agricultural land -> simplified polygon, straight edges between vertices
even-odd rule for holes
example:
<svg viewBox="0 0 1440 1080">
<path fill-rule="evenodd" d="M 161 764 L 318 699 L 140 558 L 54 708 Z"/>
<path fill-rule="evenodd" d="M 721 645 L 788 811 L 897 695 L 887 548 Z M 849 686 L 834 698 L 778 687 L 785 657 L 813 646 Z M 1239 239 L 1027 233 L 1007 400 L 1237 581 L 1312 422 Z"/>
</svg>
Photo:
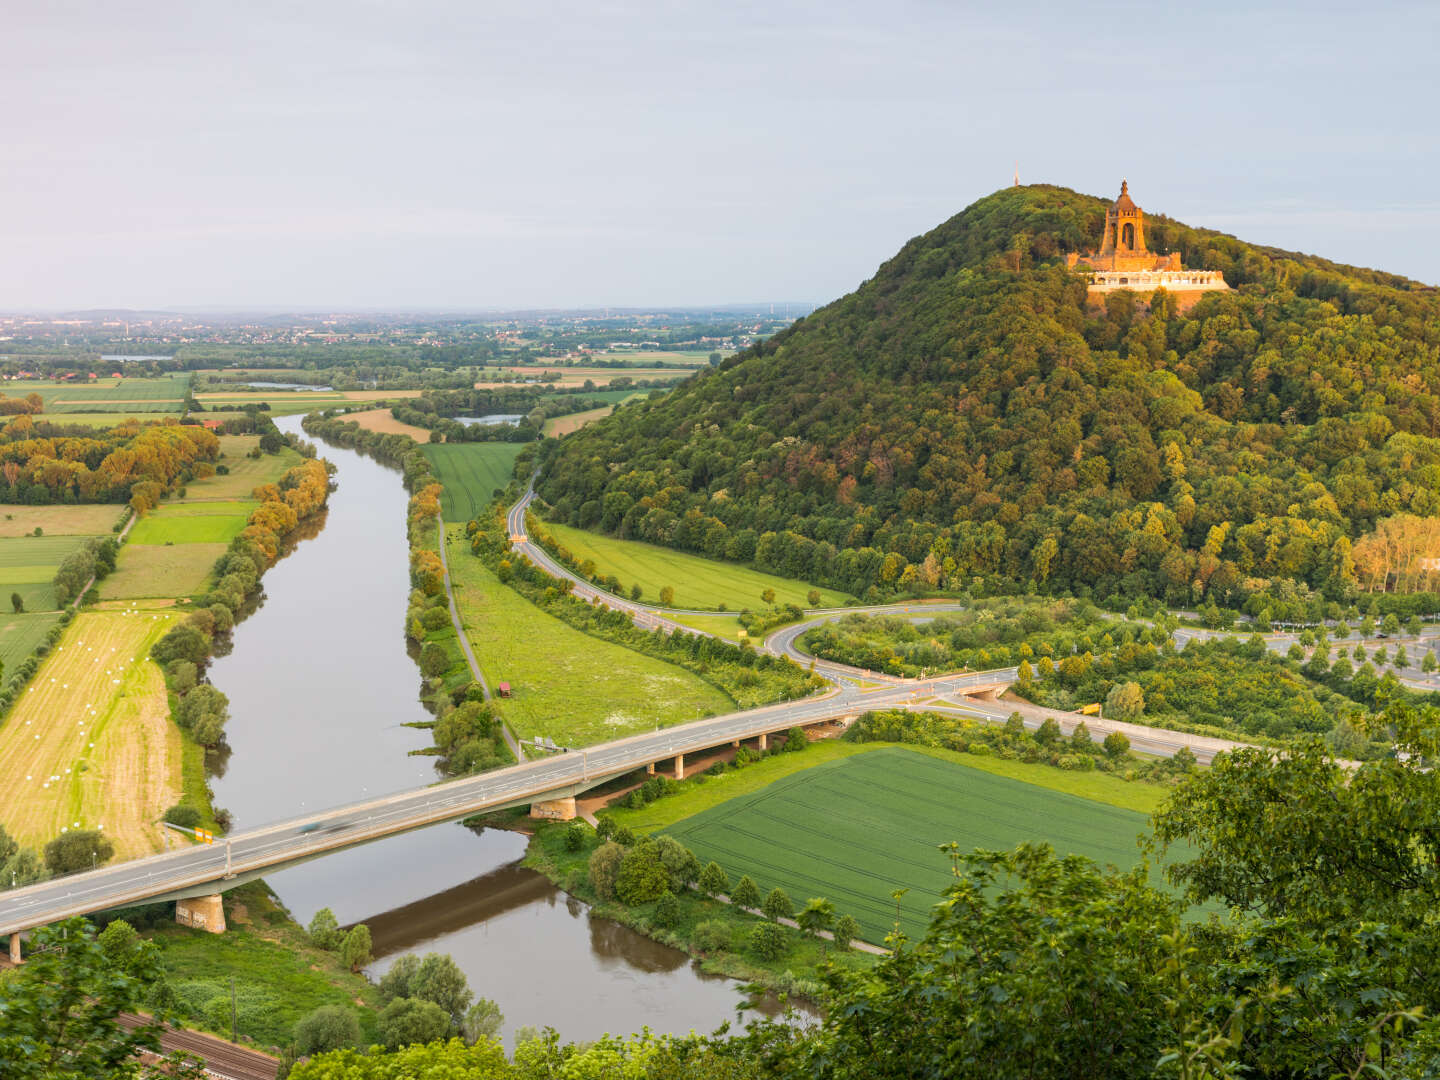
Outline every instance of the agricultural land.
<svg viewBox="0 0 1440 1080">
<path fill-rule="evenodd" d="M 613 411 L 614 405 L 603 407 L 551 418 L 545 421 L 543 431 L 546 436 L 559 437 L 580 429 L 590 423 L 609 415 Z"/>
<path fill-rule="evenodd" d="M 929 911 L 950 880 L 950 866 L 939 845 L 955 841 L 963 849 L 1011 850 L 1022 842 L 1048 841 L 1062 854 L 1078 854 L 1126 869 L 1138 860 L 1137 837 L 1148 830 L 1145 816 L 1134 811 L 985 772 L 906 748 L 886 748 L 801 770 L 751 794 L 739 796 L 665 829 L 703 861 L 717 861 L 735 879 L 747 873 L 765 888 L 782 887 L 792 898 L 825 897 L 856 918 L 866 939 L 878 943 L 894 925 L 898 906 L 901 927 L 914 938 L 928 923 Z M 897 902 L 890 894 L 900 888 L 910 890 Z"/>
<path fill-rule="evenodd" d="M 465 631 L 490 687 L 507 680 L 514 689 L 514 697 L 502 703 L 505 717 L 517 734 L 527 737 L 543 734 L 569 746 L 604 741 L 729 710 L 733 705 L 724 693 L 685 669 L 585 634 L 541 610 L 500 581 L 484 563 L 470 554 L 462 525 L 447 524 L 447 555 L 457 604 Z"/>
<path fill-rule="evenodd" d="M 366 430 L 378 432 L 382 434 L 405 434 L 422 445 L 428 442 L 430 435 L 428 430 L 397 420 L 388 407 L 345 414 L 344 420 L 353 421 Z"/>
<path fill-rule="evenodd" d="M 774 589 L 776 605 L 793 604 L 801 608 L 814 607 L 807 598 L 812 586 L 797 581 L 647 543 L 618 539 L 559 524 L 546 523 L 545 529 L 581 562 L 592 560 L 600 577 L 614 574 L 627 589 L 636 583 L 641 586 L 643 600 L 657 602 L 661 589 L 668 586 L 675 590 L 674 606 L 687 609 L 736 611 L 763 608 L 762 593 Z M 846 594 L 830 589 L 820 589 L 820 606 L 839 607 L 852 600 Z"/>
<path fill-rule="evenodd" d="M 164 612 L 83 611 L 73 621 L 0 727 L 0 774 L 7 778 L 0 801 L 0 819 L 21 844 L 39 848 L 67 828 L 103 828 L 122 860 L 158 850 L 162 842 L 155 821 L 181 797 L 183 745 L 179 729 L 170 721 L 168 698 L 162 672 L 147 654 L 173 618 Z"/>
<path fill-rule="evenodd" d="M 480 515 L 493 500 L 495 490 L 507 488 L 513 478 L 514 463 L 523 446 L 515 443 L 485 442 L 434 445 L 425 444 L 423 450 L 444 490 L 442 498 L 442 512 L 446 521 L 464 523 Z"/>
</svg>

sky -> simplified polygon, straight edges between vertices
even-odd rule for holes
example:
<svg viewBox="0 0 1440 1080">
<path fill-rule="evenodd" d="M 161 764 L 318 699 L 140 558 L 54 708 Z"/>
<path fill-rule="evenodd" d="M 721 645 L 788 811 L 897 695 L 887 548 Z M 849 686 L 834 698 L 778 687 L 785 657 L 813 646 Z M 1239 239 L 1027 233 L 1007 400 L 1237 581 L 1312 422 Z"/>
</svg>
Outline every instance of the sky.
<svg viewBox="0 0 1440 1080">
<path fill-rule="evenodd" d="M 392 310 L 717 304 L 768 300 L 825 301 L 851 290 L 905 242 L 1019 176 L 1113 198 L 1124 176 L 1141 207 L 1248 239 L 1440 282 L 1440 64 L 1440 3 L 1215 2 L 1180 4 L 877 2 L 370 0 L 6 1 L 0 123 L 0 310 L 135 309 Z"/>
</svg>

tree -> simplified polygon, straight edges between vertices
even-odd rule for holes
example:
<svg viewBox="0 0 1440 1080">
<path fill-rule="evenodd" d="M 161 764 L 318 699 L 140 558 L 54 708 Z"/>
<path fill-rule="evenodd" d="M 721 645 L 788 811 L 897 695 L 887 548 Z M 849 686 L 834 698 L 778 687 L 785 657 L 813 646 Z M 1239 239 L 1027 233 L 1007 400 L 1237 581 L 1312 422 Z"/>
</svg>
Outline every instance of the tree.
<svg viewBox="0 0 1440 1080">
<path fill-rule="evenodd" d="M 756 882 L 748 875 L 743 875 L 739 880 L 730 896 L 731 902 L 738 906 L 752 910 L 757 909 L 761 906 L 762 898 Z"/>
<path fill-rule="evenodd" d="M 480 998 L 467 1010 L 461 1025 L 461 1034 L 467 1044 L 474 1045 L 484 1039 L 494 1039 L 498 1037 L 504 1022 L 503 1014 L 495 1002 L 486 998 Z"/>
<path fill-rule="evenodd" d="M 616 882 L 618 878 L 620 866 L 626 851 L 623 846 L 613 841 L 607 841 L 592 853 L 588 862 L 588 872 L 590 881 L 596 892 L 603 899 L 614 899 Z"/>
<path fill-rule="evenodd" d="M 1403 643 L 1397 646 L 1394 659 L 1394 666 L 1397 668 L 1405 668 L 1410 666 L 1410 659 L 1407 648 Z"/>
<path fill-rule="evenodd" d="M 658 899 L 653 915 L 653 919 L 657 926 L 670 930 L 679 924 L 683 916 L 680 903 L 676 896 L 667 890 Z"/>
<path fill-rule="evenodd" d="M 822 601 L 822 595 L 820 590 L 811 588 L 807 594 L 807 602 L 811 608 L 818 608 Z"/>
<path fill-rule="evenodd" d="M 357 924 L 346 933 L 339 944 L 339 952 L 342 960 L 351 971 L 357 971 L 371 961 L 372 938 L 371 933 L 365 924 Z"/>
<path fill-rule="evenodd" d="M 1057 747 L 1062 738 L 1062 733 L 1057 721 L 1052 717 L 1047 717 L 1036 732 L 1034 738 L 1040 745 L 1050 748 Z"/>
<path fill-rule="evenodd" d="M 761 922 L 752 927 L 748 936 L 748 945 L 751 952 L 760 960 L 770 962 L 780 959 L 789 951 L 789 936 L 783 927 L 773 922 Z"/>
<path fill-rule="evenodd" d="M 106 926 L 97 936 L 96 941 L 112 969 L 123 971 L 128 971 L 139 962 L 141 956 L 140 937 L 131 924 L 122 919 L 117 919 Z"/>
<path fill-rule="evenodd" d="M 785 891 L 776 886 L 765 898 L 762 908 L 762 912 L 767 919 L 777 923 L 780 918 L 788 918 L 793 916 L 793 904 Z"/>
<path fill-rule="evenodd" d="M 408 1045 L 393 1051 L 362 1054 L 352 1049 L 329 1053 L 297 1065 L 288 1080 L 432 1080 L 498 1080 L 516 1075 L 507 1060 L 505 1049 L 498 1041 L 482 1040 L 469 1046 L 459 1040 Z M 528 1077 L 559 1075 L 557 1071 L 545 1067 L 528 1073 Z"/>
<path fill-rule="evenodd" d="M 852 942 L 860 935 L 860 928 L 858 923 L 851 915 L 847 914 L 842 916 L 836 921 L 833 932 L 835 947 L 842 951 L 848 950 Z"/>
<path fill-rule="evenodd" d="M 1398 634 L 1400 631 L 1400 624 L 1398 616 L 1393 612 L 1384 616 L 1381 625 L 1381 630 L 1384 635 L 1391 636 Z"/>
<path fill-rule="evenodd" d="M 359 1043 L 361 1035 L 358 1019 L 353 1010 L 342 1006 L 326 1005 L 316 1009 L 296 1023 L 293 1036 L 297 1051 L 306 1055 L 352 1047 Z"/>
<path fill-rule="evenodd" d="M 716 862 L 712 861 L 705 865 L 698 880 L 699 889 L 708 896 L 719 896 L 727 893 L 729 888 L 729 879 L 725 871 Z"/>
<path fill-rule="evenodd" d="M 804 909 L 798 914 L 797 921 L 801 931 L 812 937 L 818 936 L 820 931 L 830 929 L 834 921 L 835 911 L 833 903 L 826 898 L 811 898 Z"/>
<path fill-rule="evenodd" d="M 567 851 L 574 853 L 583 850 L 586 845 L 590 831 L 586 824 L 578 819 L 571 822 L 565 832 L 565 847 Z"/>
<path fill-rule="evenodd" d="M 411 988 L 421 962 L 420 957 L 413 954 L 406 954 L 399 957 L 379 981 L 378 988 L 382 1004 L 399 998 L 412 996 Z"/>
<path fill-rule="evenodd" d="M 411 996 L 435 1003 L 446 1011 L 457 1029 L 461 1023 L 473 997 L 466 977 L 454 960 L 447 954 L 429 953 L 423 959 L 411 982 Z"/>
<path fill-rule="evenodd" d="M 24 603 L 23 598 L 19 592 L 12 592 L 11 601 L 13 613 L 23 613 L 24 609 Z"/>
<path fill-rule="evenodd" d="M 632 601 L 639 601 L 643 594 L 643 588 L 637 583 L 632 585 L 630 592 L 630 597 Z"/>
<path fill-rule="evenodd" d="M 1028 660 L 1022 660 L 1017 669 L 1017 682 L 1023 687 L 1027 687 L 1033 680 L 1034 676 L 1034 672 Z"/>
<path fill-rule="evenodd" d="M 661 588 L 659 592 L 659 602 L 662 607 L 674 607 L 675 593 L 673 587 L 668 585 Z"/>
<path fill-rule="evenodd" d="M 1422 671 L 1428 674 L 1436 671 L 1437 667 L 1437 661 L 1434 651 L 1430 650 L 1426 650 L 1421 663 L 1421 667 Z"/>
<path fill-rule="evenodd" d="M 307 932 L 313 944 L 322 949 L 332 951 L 339 948 L 344 935 L 332 910 L 325 906 L 316 912 L 309 924 Z"/>
<path fill-rule="evenodd" d="M 776 598 L 776 594 L 774 588 L 767 588 L 761 592 L 761 601 L 767 605 L 773 605 Z"/>
<path fill-rule="evenodd" d="M 1080 753 L 1088 754 L 1093 752 L 1093 740 L 1089 729 L 1083 720 L 1079 720 L 1072 730 L 1069 741 L 1073 749 Z"/>
<path fill-rule="evenodd" d="M 175 1054 L 151 1065 L 139 1065 L 135 1056 L 143 1051 L 159 1055 L 161 1023 L 174 1015 L 162 1007 L 152 1020 L 128 1029 L 119 1024 L 120 1013 L 141 1011 L 146 1007 L 147 988 L 163 978 L 155 945 L 131 941 L 129 953 L 107 951 L 98 940 L 93 926 L 83 919 L 75 918 L 35 930 L 26 963 L 0 983 L 0 1075 L 7 1080 L 159 1080 L 160 1076 L 199 1080 L 205 1075 L 198 1060 Z M 115 933 L 108 944 L 115 950 L 124 932 Z"/>
<path fill-rule="evenodd" d="M 1107 756 L 1116 761 L 1123 759 L 1130 749 L 1130 740 L 1120 731 L 1111 731 L 1105 738 L 1103 742 L 1103 748 Z"/>
<path fill-rule="evenodd" d="M 419 664 L 422 674 L 431 678 L 443 675 L 451 665 L 451 659 L 447 650 L 437 642 L 428 642 L 422 647 Z"/>
<path fill-rule="evenodd" d="M 1130 721 L 1136 720 L 1143 714 L 1145 705 L 1143 692 L 1138 683 L 1129 681 L 1115 685 L 1106 698 L 1106 714 L 1115 719 Z"/>
<path fill-rule="evenodd" d="M 720 919 L 709 919 L 697 925 L 691 936 L 692 945 L 702 953 L 712 953 L 729 950 L 732 941 L 730 925 Z"/>
<path fill-rule="evenodd" d="M 722 354 L 718 352 L 711 352 L 708 356 L 708 363 L 711 368 L 718 367 L 722 361 Z"/>
<path fill-rule="evenodd" d="M 412 998 L 397 998 L 385 1006 L 380 1012 L 377 1025 L 381 1043 L 392 1050 L 403 1046 L 426 1043 L 444 1039 L 450 1031 L 450 1017 L 443 1008 L 429 1001 Z"/>
<path fill-rule="evenodd" d="M 634 906 L 655 901 L 671 886 L 671 876 L 661 859 L 659 850 L 655 841 L 645 840 L 628 849 L 621 860 L 614 887 L 616 898 L 628 906 Z"/>
<path fill-rule="evenodd" d="M 114 846 L 100 830 L 72 829 L 46 844 L 43 854 L 46 869 L 53 874 L 62 874 L 91 869 L 108 861 L 114 855 Z"/>
</svg>

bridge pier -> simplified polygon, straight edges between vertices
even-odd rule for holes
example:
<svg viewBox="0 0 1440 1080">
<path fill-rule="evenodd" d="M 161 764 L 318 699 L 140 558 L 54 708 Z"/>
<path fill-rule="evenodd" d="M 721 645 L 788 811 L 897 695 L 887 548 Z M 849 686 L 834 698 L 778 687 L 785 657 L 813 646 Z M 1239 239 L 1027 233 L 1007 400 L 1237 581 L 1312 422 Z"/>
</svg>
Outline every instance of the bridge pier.
<svg viewBox="0 0 1440 1080">
<path fill-rule="evenodd" d="M 227 929 L 223 908 L 222 896 L 218 893 L 210 895 L 179 900 L 176 905 L 176 923 L 216 934 L 224 933 Z"/>
<path fill-rule="evenodd" d="M 648 775 L 655 775 L 655 762 L 651 762 L 646 765 L 646 770 Z"/>
<path fill-rule="evenodd" d="M 768 738 L 766 734 L 762 733 L 757 737 L 757 748 L 762 751 L 767 749 L 768 743 Z"/>
<path fill-rule="evenodd" d="M 22 950 L 22 938 L 21 931 L 18 930 L 11 933 L 9 939 L 9 951 L 10 961 L 17 966 L 23 963 Z"/>
<path fill-rule="evenodd" d="M 563 821 L 573 820 L 577 815 L 576 802 L 574 796 L 532 803 L 530 810 L 530 817 L 550 820 Z"/>
<path fill-rule="evenodd" d="M 684 780 L 684 754 L 676 754 L 674 765 L 675 780 Z"/>
</svg>

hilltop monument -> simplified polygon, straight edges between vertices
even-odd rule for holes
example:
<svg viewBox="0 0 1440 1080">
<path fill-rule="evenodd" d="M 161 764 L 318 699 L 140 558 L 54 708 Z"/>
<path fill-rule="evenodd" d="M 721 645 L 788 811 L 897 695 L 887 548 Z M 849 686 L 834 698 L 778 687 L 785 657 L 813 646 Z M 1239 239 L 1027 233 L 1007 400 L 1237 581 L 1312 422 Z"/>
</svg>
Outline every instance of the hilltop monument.
<svg viewBox="0 0 1440 1080">
<path fill-rule="evenodd" d="M 1144 211 L 1130 198 L 1127 181 L 1123 181 L 1120 194 L 1108 210 L 1100 249 L 1087 257 L 1071 252 L 1067 257 L 1067 265 L 1072 268 L 1086 268 L 1094 270 L 1089 286 L 1090 295 L 1103 303 L 1103 294 L 1119 289 L 1146 293 L 1162 287 L 1179 297 L 1182 309 L 1193 305 L 1204 292 L 1230 290 L 1220 271 L 1184 270 L 1179 253 L 1159 254 L 1147 250 L 1144 234 Z"/>
</svg>

